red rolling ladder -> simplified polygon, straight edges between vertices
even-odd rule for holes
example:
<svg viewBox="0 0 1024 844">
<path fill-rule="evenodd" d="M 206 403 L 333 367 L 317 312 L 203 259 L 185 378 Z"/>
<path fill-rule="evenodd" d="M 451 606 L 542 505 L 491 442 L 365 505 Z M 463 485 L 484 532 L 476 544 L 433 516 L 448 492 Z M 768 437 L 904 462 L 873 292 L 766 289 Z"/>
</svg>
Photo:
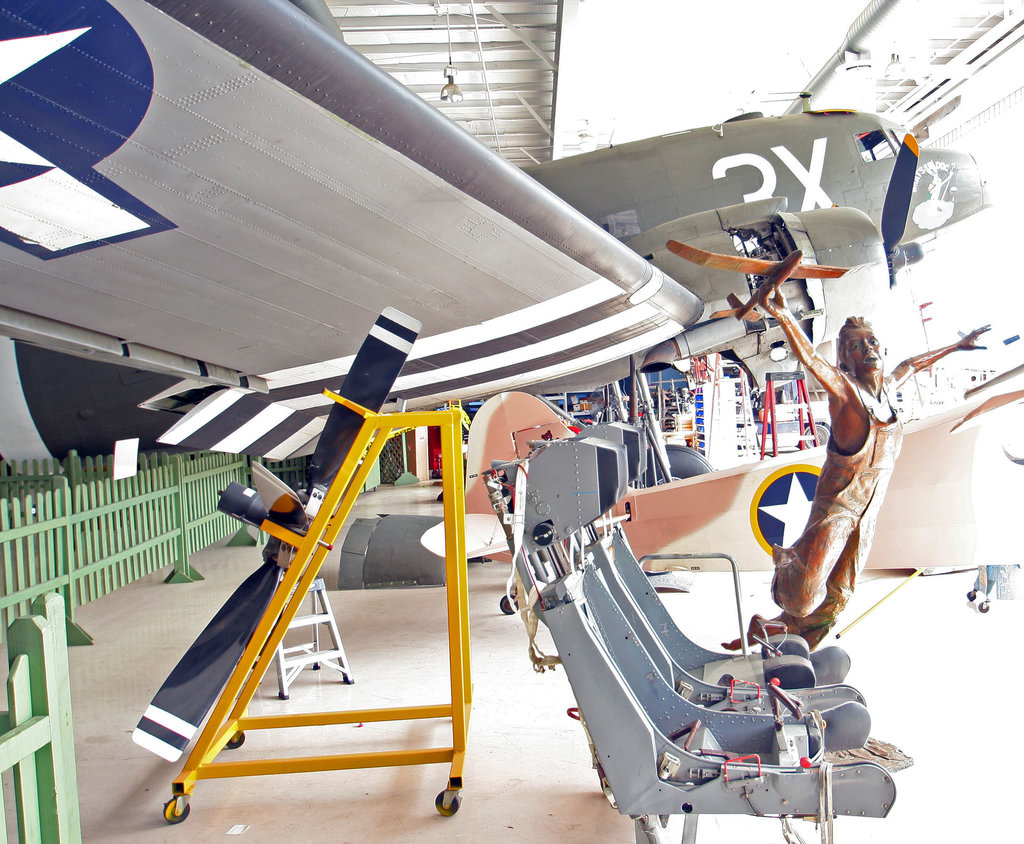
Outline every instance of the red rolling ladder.
<svg viewBox="0 0 1024 844">
<path fill-rule="evenodd" d="M 798 448 L 805 449 L 819 445 L 805 379 L 804 372 L 768 372 L 765 377 L 766 381 L 762 413 L 761 456 L 762 461 L 767 456 L 777 456 L 779 452 L 778 441 L 778 428 L 776 414 L 776 383 L 796 382 L 796 408 L 798 420 Z M 771 453 L 767 454 L 766 448 L 770 432 L 771 441 Z"/>
</svg>

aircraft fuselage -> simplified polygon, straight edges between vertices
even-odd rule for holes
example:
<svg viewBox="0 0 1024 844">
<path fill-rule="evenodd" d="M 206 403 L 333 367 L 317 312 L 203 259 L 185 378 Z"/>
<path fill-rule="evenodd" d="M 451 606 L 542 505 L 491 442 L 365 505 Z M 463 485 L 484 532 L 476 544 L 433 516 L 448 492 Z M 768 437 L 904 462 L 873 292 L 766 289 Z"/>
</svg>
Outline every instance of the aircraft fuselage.
<svg viewBox="0 0 1024 844">
<path fill-rule="evenodd" d="M 874 114 L 850 112 L 811 113 L 744 119 L 625 144 L 541 165 L 528 171 L 537 180 L 623 241 L 670 221 L 705 210 L 785 196 L 791 213 L 836 205 L 861 209 L 878 225 L 889 177 L 904 133 L 898 126 Z M 922 149 L 911 209 L 904 240 L 919 238 L 980 210 L 984 202 L 983 187 L 976 162 L 970 155 L 946 149 Z"/>
</svg>

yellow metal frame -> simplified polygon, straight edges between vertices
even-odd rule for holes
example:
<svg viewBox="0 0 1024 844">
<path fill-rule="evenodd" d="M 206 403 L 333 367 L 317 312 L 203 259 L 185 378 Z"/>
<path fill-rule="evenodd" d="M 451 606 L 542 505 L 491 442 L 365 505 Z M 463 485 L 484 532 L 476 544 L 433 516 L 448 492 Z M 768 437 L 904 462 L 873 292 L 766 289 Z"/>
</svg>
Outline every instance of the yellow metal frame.
<svg viewBox="0 0 1024 844">
<path fill-rule="evenodd" d="M 470 661 L 461 416 L 459 410 L 377 414 L 327 390 L 324 394 L 362 416 L 365 421 L 305 537 L 266 521 L 260 529 L 298 548 L 295 557 L 281 580 L 267 610 L 228 681 L 179 776 L 172 783 L 172 800 L 185 805 L 198 780 L 205 779 L 451 762 L 447 790 L 449 800 L 461 789 L 472 696 Z M 277 648 L 332 547 L 390 433 L 397 428 L 437 427 L 441 428 L 442 476 L 446 558 L 448 635 L 451 688 L 451 702 L 430 705 L 318 713 L 247 716 L 247 708 L 276 653 Z M 399 721 L 450 717 L 452 726 L 452 746 L 228 762 L 216 761 L 218 753 L 247 730 L 334 725 L 376 721 Z"/>
</svg>

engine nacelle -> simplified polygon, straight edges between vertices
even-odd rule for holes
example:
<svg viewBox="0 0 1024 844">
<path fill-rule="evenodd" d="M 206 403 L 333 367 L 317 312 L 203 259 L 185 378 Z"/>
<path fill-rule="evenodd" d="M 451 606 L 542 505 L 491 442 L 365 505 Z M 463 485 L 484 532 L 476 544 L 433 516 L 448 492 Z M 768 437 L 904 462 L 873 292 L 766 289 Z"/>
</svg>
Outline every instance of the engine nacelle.
<svg viewBox="0 0 1024 844">
<path fill-rule="evenodd" d="M 775 198 L 699 213 L 666 223 L 632 239 L 628 244 L 653 262 L 659 269 L 697 293 L 706 303 L 703 320 L 650 352 L 643 367 L 653 370 L 689 357 L 726 350 L 745 362 L 756 379 L 767 369 L 780 369 L 768 361 L 767 352 L 772 345 L 785 338 L 779 329 L 762 320 L 744 321 L 715 318 L 716 313 L 729 310 L 729 293 L 745 302 L 759 280 L 736 272 L 714 269 L 692 263 L 667 250 L 668 240 L 681 241 L 706 251 L 730 255 L 740 253 L 756 258 L 777 261 L 797 250 L 803 252 L 804 262 L 855 268 L 839 279 L 791 279 L 781 287 L 791 310 L 803 319 L 803 328 L 817 346 L 835 338 L 846 317 L 856 314 L 870 319 L 877 308 L 887 302 L 889 286 L 887 264 L 880 233 L 867 215 L 854 208 L 834 208 L 788 213 L 785 198 Z"/>
</svg>

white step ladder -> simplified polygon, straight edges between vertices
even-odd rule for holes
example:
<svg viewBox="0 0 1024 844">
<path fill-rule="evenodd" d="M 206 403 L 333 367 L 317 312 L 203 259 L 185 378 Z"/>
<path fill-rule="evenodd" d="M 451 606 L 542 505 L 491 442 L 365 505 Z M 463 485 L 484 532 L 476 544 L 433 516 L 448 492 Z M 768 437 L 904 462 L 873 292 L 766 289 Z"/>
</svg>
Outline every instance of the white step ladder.
<svg viewBox="0 0 1024 844">
<path fill-rule="evenodd" d="M 695 397 L 695 419 L 696 445 L 718 470 L 728 468 L 756 458 L 758 448 L 753 411 L 746 374 L 740 366 L 724 360 L 718 353 L 705 357 L 704 377 Z"/>
<path fill-rule="evenodd" d="M 332 607 L 328 598 L 324 578 L 317 577 L 308 591 L 312 604 L 312 614 L 303 616 L 296 616 L 289 626 L 289 630 L 305 627 L 312 627 L 312 643 L 285 647 L 283 640 L 277 648 L 276 661 L 280 699 L 285 700 L 289 699 L 288 688 L 301 670 L 310 664 L 315 671 L 325 666 L 343 673 L 343 682 L 350 685 L 354 682 L 342 644 Z M 331 646 L 320 648 L 320 625 L 326 626 Z"/>
</svg>

